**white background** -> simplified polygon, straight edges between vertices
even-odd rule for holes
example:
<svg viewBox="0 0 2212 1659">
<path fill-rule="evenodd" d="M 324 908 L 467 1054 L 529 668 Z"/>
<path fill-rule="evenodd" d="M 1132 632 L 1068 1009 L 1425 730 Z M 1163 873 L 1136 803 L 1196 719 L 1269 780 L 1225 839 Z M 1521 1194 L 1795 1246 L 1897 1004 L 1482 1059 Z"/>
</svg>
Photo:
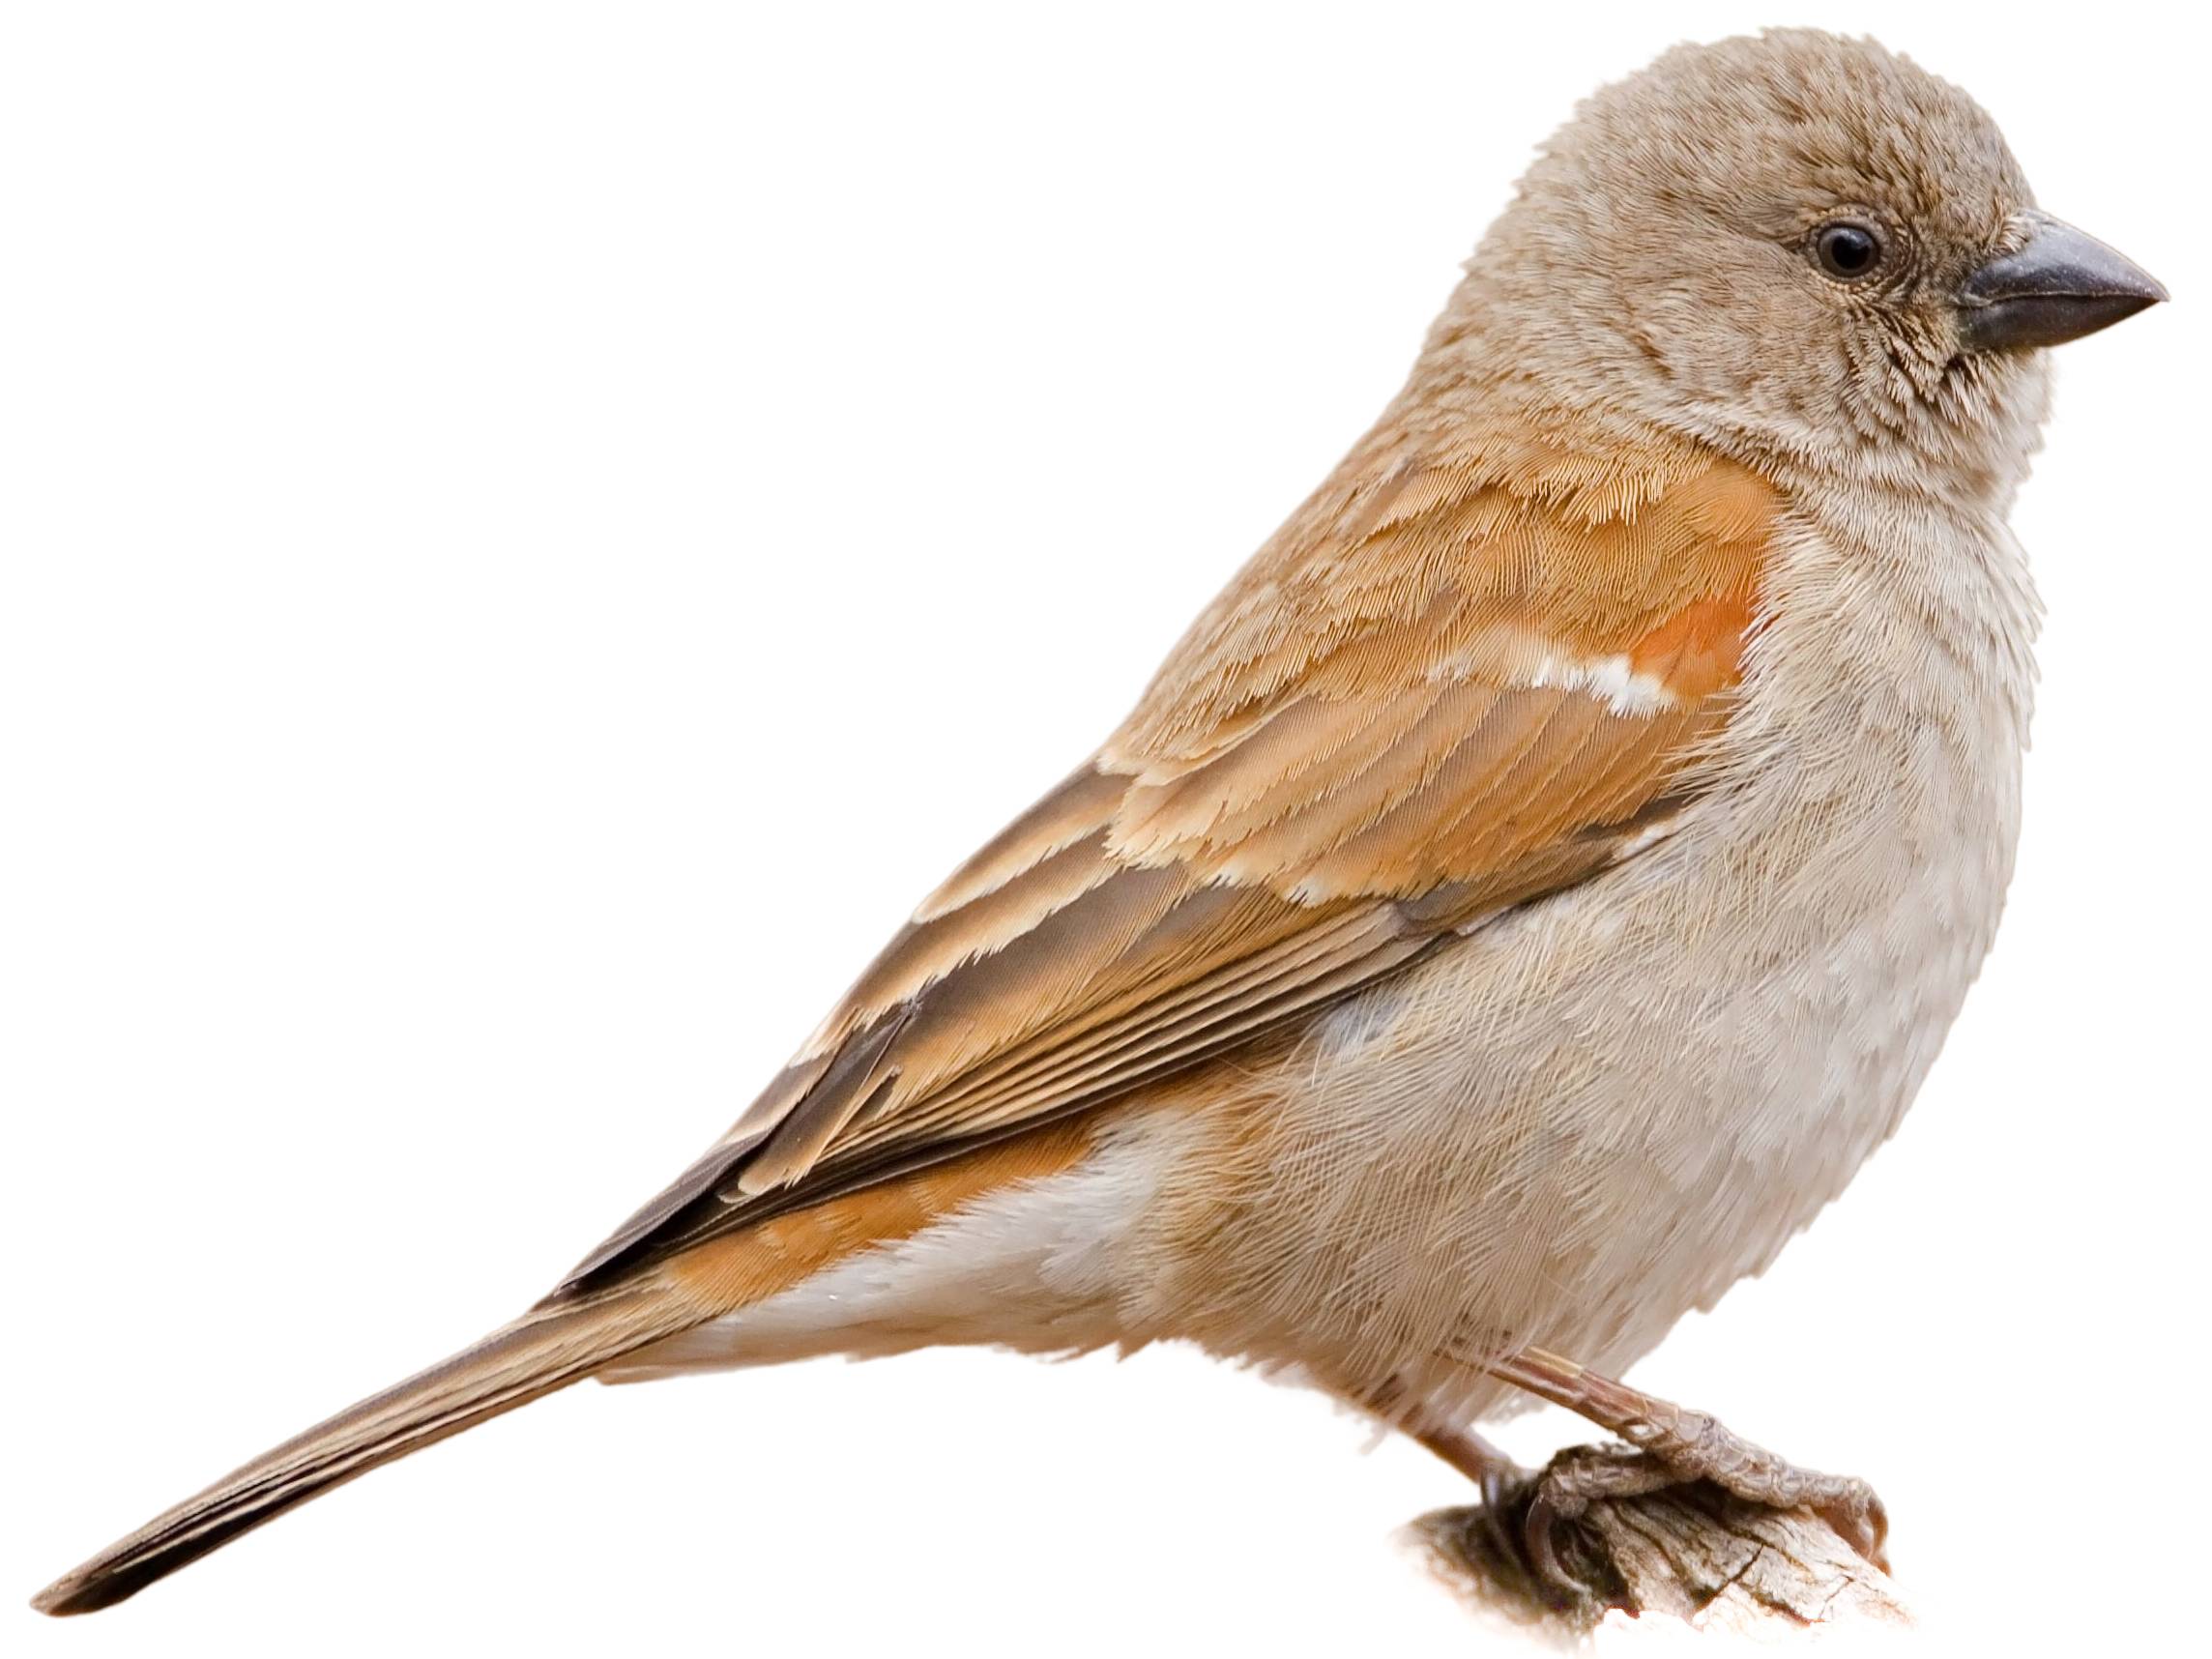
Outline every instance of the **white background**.
<svg viewBox="0 0 2212 1659">
<path fill-rule="evenodd" d="M 1670 44 L 1773 20 L 1743 6 L 888 10 L 11 5 L 0 40 L 0 1050 L 8 1313 L 0 1589 L 17 1596 L 247 1454 L 516 1311 L 733 1117 L 919 893 L 1108 731 L 1185 622 L 1380 408 L 1531 146 L 1586 92 Z M 2167 1631 L 2161 1563 L 2199 1570 L 2206 1466 L 2192 1368 L 2203 1326 L 2205 560 L 2200 53 L 2140 27 L 1882 5 L 1811 8 L 1963 81 L 1999 117 L 2045 200 L 2166 277 L 2178 303 L 2064 352 L 2057 420 L 2017 518 L 2051 606 L 2025 839 L 2004 939 L 1907 1128 L 1774 1272 L 1681 1328 L 1636 1375 L 1807 1462 L 1867 1473 L 1889 1498 L 1904 1580 L 1946 1648 Z M 10 1653 L 755 1652 L 1476 1651 L 1488 1640 L 1390 1544 L 1398 1523 L 1467 1495 L 1453 1473 L 1323 1405 L 1174 1351 L 1056 1367 L 968 1353 L 565 1394 L 344 1491 L 91 1622 L 0 1613 Z M 1544 1415 L 1504 1434 L 1530 1459 L 1580 1432 Z"/>
</svg>

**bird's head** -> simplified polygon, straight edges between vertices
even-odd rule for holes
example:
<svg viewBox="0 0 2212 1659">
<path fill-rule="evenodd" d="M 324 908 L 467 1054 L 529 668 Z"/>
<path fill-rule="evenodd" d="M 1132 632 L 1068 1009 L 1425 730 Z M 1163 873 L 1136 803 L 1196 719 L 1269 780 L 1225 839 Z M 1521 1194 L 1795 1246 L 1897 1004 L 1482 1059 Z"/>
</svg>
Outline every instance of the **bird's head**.
<svg viewBox="0 0 2212 1659">
<path fill-rule="evenodd" d="M 1577 405 L 1597 404 L 1760 457 L 1857 474 L 1929 480 L 1931 467 L 1971 491 L 2006 491 L 2023 471 L 2047 396 L 2041 348 L 2089 334 L 2165 298 L 2161 285 L 2108 247 L 2042 213 L 1994 122 L 1964 92 L 1871 42 L 1796 29 L 1671 50 L 1642 73 L 1598 93 L 1548 144 L 1469 267 L 1470 276 L 1431 342 L 1431 360 L 1501 363 L 1535 394 L 1550 381 Z"/>
</svg>

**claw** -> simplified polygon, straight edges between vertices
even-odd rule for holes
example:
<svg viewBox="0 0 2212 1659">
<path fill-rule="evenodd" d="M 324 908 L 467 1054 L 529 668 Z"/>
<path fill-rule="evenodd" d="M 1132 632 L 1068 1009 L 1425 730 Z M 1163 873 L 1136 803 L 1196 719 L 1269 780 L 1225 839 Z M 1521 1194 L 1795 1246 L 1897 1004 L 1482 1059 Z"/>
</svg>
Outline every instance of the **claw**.
<svg viewBox="0 0 2212 1659">
<path fill-rule="evenodd" d="M 1589 1586 L 1566 1569 L 1556 1549 L 1556 1528 L 1562 1517 L 1539 1481 L 1527 1505 L 1521 1529 L 1524 1557 L 1539 1588 L 1559 1593 L 1569 1605 L 1584 1599 L 1591 1592 Z"/>
<path fill-rule="evenodd" d="M 1815 1506 L 1815 1512 L 1857 1553 L 1885 1574 L 1890 1570 L 1885 1546 L 1889 1530 L 1886 1509 L 1877 1496 L 1870 1488 L 1837 1502 Z"/>
<path fill-rule="evenodd" d="M 1495 1463 L 1484 1466 L 1479 1481 L 1482 1518 L 1492 1543 L 1501 1559 L 1515 1559 L 1516 1546 L 1505 1521 L 1505 1509 L 1512 1499 L 1516 1477 L 1514 1471 Z"/>
</svg>

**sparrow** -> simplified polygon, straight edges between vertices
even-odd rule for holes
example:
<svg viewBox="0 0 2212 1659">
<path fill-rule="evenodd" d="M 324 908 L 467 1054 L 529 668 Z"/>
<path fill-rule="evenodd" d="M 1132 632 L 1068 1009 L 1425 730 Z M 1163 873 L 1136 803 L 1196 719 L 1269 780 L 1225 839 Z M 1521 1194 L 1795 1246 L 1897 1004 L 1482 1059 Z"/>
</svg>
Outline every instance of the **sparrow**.
<svg viewBox="0 0 2212 1659">
<path fill-rule="evenodd" d="M 932 892 L 734 1126 L 517 1320 L 268 1452 L 63 1576 L 35 1601 L 54 1615 L 103 1608 L 342 1481 L 571 1383 L 973 1343 L 1051 1355 L 1176 1340 L 1329 1393 L 1423 1442 L 1499 1497 L 1503 1466 L 1477 1426 L 1537 1398 L 1577 1410 L 1625 1442 L 1544 1470 L 1520 1507 L 1527 1557 L 1557 1575 L 1554 1528 L 1593 1497 L 1708 1477 L 1754 1501 L 1813 1506 L 1878 1557 L 1882 1514 L 1863 1481 L 1802 1470 L 1616 1378 L 1682 1316 L 1767 1266 L 1900 1122 L 1992 942 L 2014 859 L 2039 605 L 2006 518 L 2047 409 L 2046 352 L 2166 298 L 2142 270 L 2040 209 L 1995 125 L 1965 93 L 1872 42 L 1793 30 L 1678 48 L 1587 101 L 1532 162 L 1376 424 L 1195 623 L 1119 731 Z"/>
</svg>

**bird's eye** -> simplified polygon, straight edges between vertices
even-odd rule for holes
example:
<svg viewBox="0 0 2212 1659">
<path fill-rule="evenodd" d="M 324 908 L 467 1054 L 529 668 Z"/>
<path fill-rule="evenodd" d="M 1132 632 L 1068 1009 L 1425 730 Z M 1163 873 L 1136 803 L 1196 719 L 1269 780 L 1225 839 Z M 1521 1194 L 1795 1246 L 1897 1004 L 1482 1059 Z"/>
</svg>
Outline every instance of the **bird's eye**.
<svg viewBox="0 0 2212 1659">
<path fill-rule="evenodd" d="M 1883 249 L 1881 241 L 1873 229 L 1861 223 L 1845 221 L 1827 224 L 1818 229 L 1813 242 L 1813 251 L 1820 269 L 1841 281 L 1858 281 L 1874 272 L 1881 262 Z"/>
</svg>

